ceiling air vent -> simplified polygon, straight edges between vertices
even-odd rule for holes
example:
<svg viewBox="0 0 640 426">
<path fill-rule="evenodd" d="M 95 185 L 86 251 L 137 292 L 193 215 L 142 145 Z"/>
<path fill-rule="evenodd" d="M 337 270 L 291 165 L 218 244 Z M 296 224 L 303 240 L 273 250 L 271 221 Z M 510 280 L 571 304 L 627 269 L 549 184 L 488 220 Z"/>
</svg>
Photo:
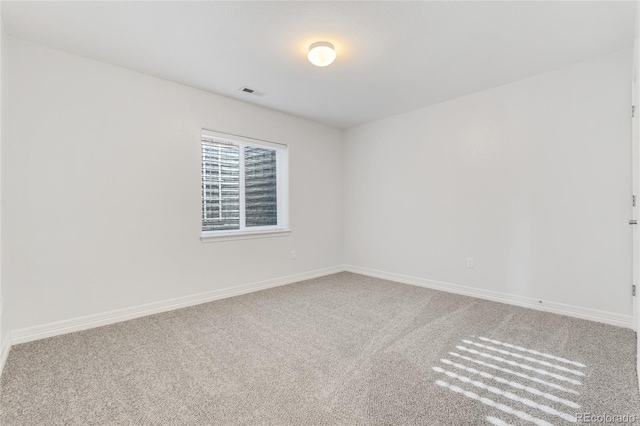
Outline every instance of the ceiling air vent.
<svg viewBox="0 0 640 426">
<path fill-rule="evenodd" d="M 244 86 L 239 89 L 242 92 L 253 95 L 258 96 L 264 96 L 266 93 Z"/>
</svg>

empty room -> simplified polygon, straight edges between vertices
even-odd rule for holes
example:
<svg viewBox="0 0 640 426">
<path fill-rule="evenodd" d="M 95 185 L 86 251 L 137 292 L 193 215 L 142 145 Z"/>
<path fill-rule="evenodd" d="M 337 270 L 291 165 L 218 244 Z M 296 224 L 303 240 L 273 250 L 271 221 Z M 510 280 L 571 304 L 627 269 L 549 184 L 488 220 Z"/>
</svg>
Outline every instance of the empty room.
<svg viewBox="0 0 640 426">
<path fill-rule="evenodd" d="M 343 1 L 0 1 L 0 426 L 367 425 L 507 425 L 640 424 L 638 357 L 640 250 L 640 82 L 640 3 L 633 1 Z"/>
</svg>

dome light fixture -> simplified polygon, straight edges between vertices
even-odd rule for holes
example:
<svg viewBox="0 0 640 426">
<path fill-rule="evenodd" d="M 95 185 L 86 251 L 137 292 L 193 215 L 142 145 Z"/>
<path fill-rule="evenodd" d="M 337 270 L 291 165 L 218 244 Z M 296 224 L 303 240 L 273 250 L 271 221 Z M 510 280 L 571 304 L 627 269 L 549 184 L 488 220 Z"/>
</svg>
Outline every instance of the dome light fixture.
<svg viewBox="0 0 640 426">
<path fill-rule="evenodd" d="M 333 44 L 328 42 L 320 41 L 312 44 L 309 48 L 308 58 L 311 63 L 319 67 L 324 67 L 330 65 L 334 61 L 336 57 L 336 53 Z"/>
</svg>

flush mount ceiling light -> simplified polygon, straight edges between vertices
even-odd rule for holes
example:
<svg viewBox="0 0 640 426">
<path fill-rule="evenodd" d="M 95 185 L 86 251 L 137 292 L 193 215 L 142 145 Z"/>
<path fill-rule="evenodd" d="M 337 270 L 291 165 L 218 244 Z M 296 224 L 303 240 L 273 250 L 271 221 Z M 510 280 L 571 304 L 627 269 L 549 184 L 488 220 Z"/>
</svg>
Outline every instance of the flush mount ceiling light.
<svg viewBox="0 0 640 426">
<path fill-rule="evenodd" d="M 331 43 L 327 42 L 321 41 L 312 44 L 309 48 L 308 58 L 311 63 L 315 65 L 320 67 L 324 67 L 329 65 L 335 60 L 336 56 L 335 48 Z"/>
</svg>

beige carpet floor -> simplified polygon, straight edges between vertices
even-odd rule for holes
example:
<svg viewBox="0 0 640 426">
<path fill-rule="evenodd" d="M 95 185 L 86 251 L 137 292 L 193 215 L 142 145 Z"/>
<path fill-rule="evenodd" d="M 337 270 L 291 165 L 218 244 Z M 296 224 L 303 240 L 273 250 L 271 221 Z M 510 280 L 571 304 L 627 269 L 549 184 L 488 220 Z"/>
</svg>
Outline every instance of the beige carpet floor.
<svg viewBox="0 0 640 426">
<path fill-rule="evenodd" d="M 635 367 L 635 333 L 630 330 L 347 273 L 339 274 L 94 329 L 14 346 L 0 381 L 0 425 L 27 425 L 510 425 L 553 425 L 576 424 L 576 415 L 610 416 L 611 424 L 622 424 L 623 415 L 635 416 L 640 425 L 640 406 Z"/>
</svg>

